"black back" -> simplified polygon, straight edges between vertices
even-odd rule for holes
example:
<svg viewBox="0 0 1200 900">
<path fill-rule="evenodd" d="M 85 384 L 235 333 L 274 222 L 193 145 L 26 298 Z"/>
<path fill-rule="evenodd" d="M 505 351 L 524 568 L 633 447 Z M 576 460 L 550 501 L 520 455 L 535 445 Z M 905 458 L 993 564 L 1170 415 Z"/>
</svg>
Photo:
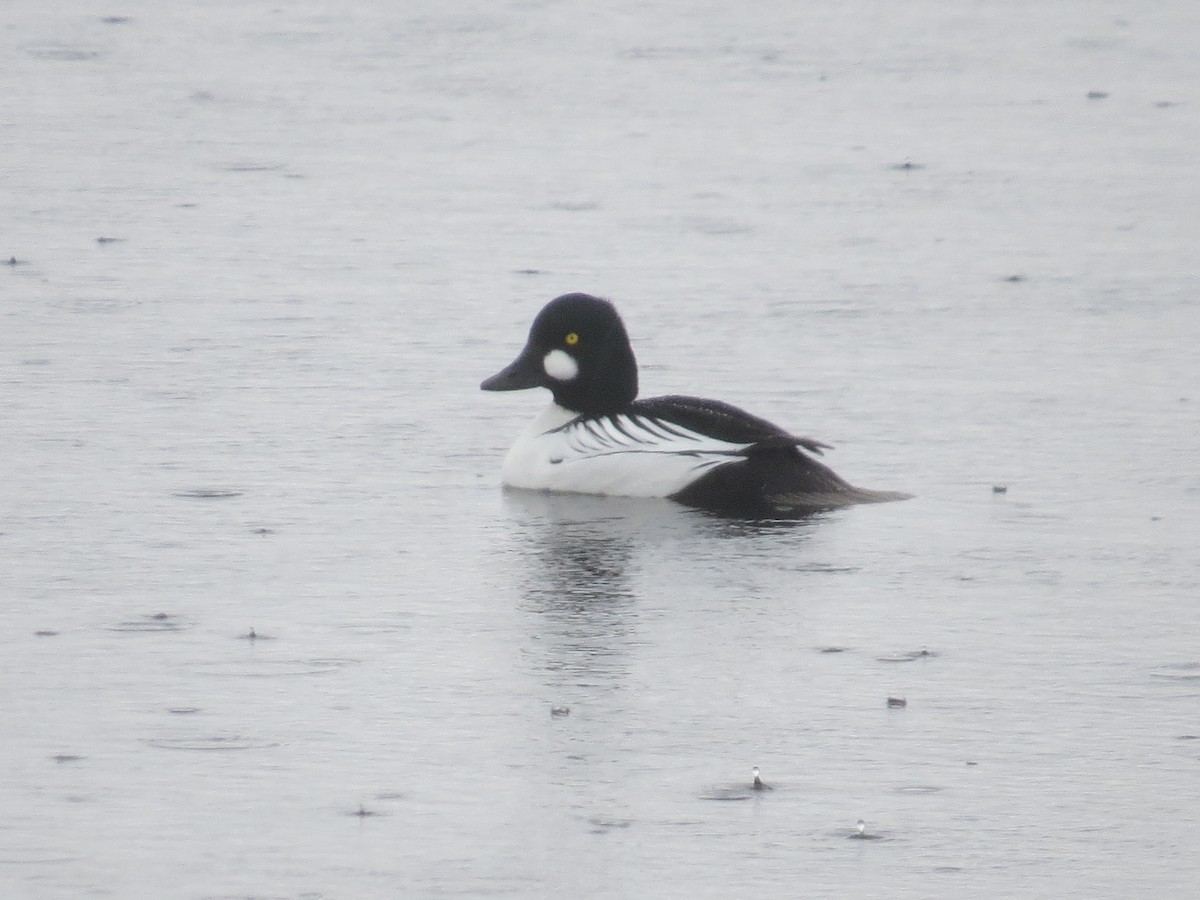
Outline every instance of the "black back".
<svg viewBox="0 0 1200 900">
<path fill-rule="evenodd" d="M 750 444 L 739 457 L 715 468 L 670 498 L 680 503 L 720 514 L 755 517 L 793 517 L 858 502 L 896 498 L 855 488 L 811 455 L 829 446 L 811 439 L 798 437 L 769 422 L 724 402 L 683 396 L 666 396 L 636 401 L 627 408 L 627 413 L 649 417 L 665 425 L 672 424 L 728 442 Z"/>
<path fill-rule="evenodd" d="M 628 412 L 672 422 L 694 431 L 734 443 L 756 443 L 768 446 L 793 447 L 798 445 L 819 455 L 829 446 L 810 438 L 795 436 L 776 425 L 730 404 L 714 400 L 675 395 L 639 400 L 630 405 Z"/>
</svg>

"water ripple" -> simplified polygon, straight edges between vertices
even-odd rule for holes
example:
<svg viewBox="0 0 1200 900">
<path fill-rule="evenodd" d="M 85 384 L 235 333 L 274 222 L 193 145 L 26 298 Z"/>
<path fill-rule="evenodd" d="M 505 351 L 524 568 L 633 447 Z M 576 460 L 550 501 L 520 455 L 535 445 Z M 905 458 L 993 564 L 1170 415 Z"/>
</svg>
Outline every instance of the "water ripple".
<svg viewBox="0 0 1200 900">
<path fill-rule="evenodd" d="M 1150 672 L 1151 677 L 1162 679 L 1180 681 L 1193 681 L 1200 680 L 1200 662 L 1187 662 L 1160 666 Z"/>
<path fill-rule="evenodd" d="M 123 632 L 178 632 L 191 628 L 192 624 L 174 615 L 165 613 L 158 613 L 154 614 L 147 614 L 136 618 L 123 621 L 108 627 L 108 631 Z"/>
<path fill-rule="evenodd" d="M 346 667 L 359 664 L 360 660 L 352 659 L 317 658 L 311 659 L 260 660 L 254 659 L 235 661 L 219 661 L 208 663 L 198 663 L 193 666 L 197 674 L 216 677 L 261 678 L 302 676 L 326 674 L 338 671 Z"/>
<path fill-rule="evenodd" d="M 153 738 L 144 740 L 145 745 L 160 749 L 194 751 L 233 751 L 257 749 L 267 749 L 278 746 L 277 742 L 250 739 L 234 734 L 225 735 L 197 736 L 174 738 Z"/>
<path fill-rule="evenodd" d="M 921 650 L 911 651 L 903 651 L 877 657 L 877 661 L 886 662 L 899 663 L 913 661 L 919 659 L 932 658 L 937 656 L 938 654 L 923 648 Z"/>
</svg>

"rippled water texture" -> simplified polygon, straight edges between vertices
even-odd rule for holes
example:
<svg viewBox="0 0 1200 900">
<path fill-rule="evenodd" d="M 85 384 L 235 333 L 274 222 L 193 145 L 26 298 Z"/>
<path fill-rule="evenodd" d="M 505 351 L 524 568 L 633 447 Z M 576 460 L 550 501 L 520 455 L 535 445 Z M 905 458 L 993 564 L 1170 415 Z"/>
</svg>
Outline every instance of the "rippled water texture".
<svg viewBox="0 0 1200 900">
<path fill-rule="evenodd" d="M 1195 3 L 818 4 L 474 3 L 9 3 L 0 23 L 0 460 L 0 895 L 6 898 L 787 897 L 1192 897 L 1200 880 L 1200 319 L 1199 14 Z M 542 303 L 571 289 L 614 297 L 636 342 L 644 392 L 716 396 L 835 446 L 827 461 L 856 485 L 911 491 L 916 499 L 785 523 L 725 522 L 664 503 L 505 494 L 497 485 L 503 452 L 546 397 L 480 393 L 478 382 L 511 360 Z"/>
</svg>

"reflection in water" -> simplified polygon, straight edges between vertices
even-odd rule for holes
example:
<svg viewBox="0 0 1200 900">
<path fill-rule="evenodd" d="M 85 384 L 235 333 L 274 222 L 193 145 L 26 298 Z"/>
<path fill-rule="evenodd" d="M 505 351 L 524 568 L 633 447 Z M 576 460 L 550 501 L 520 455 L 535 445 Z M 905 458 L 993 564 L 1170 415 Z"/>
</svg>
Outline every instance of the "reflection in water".
<svg viewBox="0 0 1200 900">
<path fill-rule="evenodd" d="M 584 509 L 555 506 L 552 498 L 534 495 L 545 503 L 513 504 L 520 514 L 517 536 L 527 563 L 522 591 L 526 605 L 538 618 L 539 666 L 558 674 L 557 683 L 611 683 L 619 680 L 627 668 L 626 651 L 633 614 L 634 592 L 630 584 L 630 567 L 633 554 L 633 537 L 612 518 L 589 517 Z"/>
<path fill-rule="evenodd" d="M 523 592 L 527 608 L 538 615 L 538 652 L 546 657 L 541 666 L 573 677 L 555 680 L 562 684 L 618 683 L 627 668 L 628 651 L 639 609 L 637 579 L 642 563 L 669 553 L 685 560 L 690 557 L 715 567 L 726 554 L 741 557 L 769 551 L 764 545 L 777 538 L 795 543 L 797 531 L 807 529 L 814 519 L 752 521 L 722 518 L 658 499 L 618 498 L 508 490 L 504 501 L 513 517 L 519 550 L 527 559 Z"/>
</svg>

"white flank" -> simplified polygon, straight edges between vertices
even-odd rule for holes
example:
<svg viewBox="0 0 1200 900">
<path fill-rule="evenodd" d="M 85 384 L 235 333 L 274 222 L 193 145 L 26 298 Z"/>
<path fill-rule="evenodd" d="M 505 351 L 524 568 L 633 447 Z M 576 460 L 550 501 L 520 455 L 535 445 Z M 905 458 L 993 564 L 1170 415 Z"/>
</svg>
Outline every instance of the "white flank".
<svg viewBox="0 0 1200 900">
<path fill-rule="evenodd" d="M 502 472 L 505 485 L 529 489 L 634 497 L 665 497 L 674 494 L 711 469 L 735 459 L 750 444 L 725 442 L 647 417 L 623 415 L 590 419 L 564 427 L 577 415 L 552 403 L 522 434 L 507 455 Z"/>
<path fill-rule="evenodd" d="M 558 381 L 571 381 L 578 375 L 578 364 L 570 355 L 558 348 L 547 353 L 543 361 L 543 367 L 548 376 Z"/>
</svg>

